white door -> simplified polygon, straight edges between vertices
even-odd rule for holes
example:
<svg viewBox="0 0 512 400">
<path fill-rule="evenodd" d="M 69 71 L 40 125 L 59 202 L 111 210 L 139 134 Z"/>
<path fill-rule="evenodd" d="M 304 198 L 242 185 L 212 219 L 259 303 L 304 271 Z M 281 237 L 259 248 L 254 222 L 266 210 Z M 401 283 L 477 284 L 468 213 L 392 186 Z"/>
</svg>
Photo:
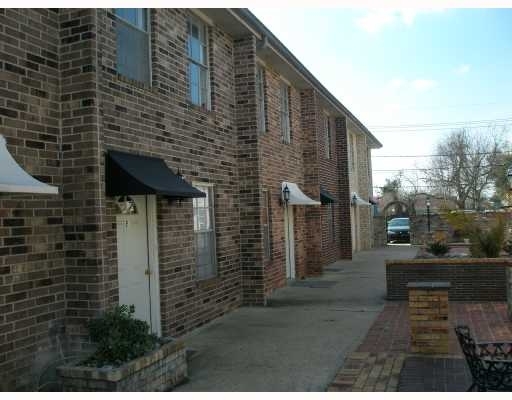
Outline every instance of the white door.
<svg viewBox="0 0 512 400">
<path fill-rule="evenodd" d="M 137 213 L 128 215 L 119 214 L 116 218 L 117 228 L 118 279 L 119 283 L 119 304 L 133 305 L 135 309 L 134 316 L 139 319 L 144 320 L 150 325 L 152 332 L 160 335 L 158 285 L 158 265 L 156 261 L 156 205 L 155 196 L 130 196 L 136 203 Z M 148 219 L 150 223 L 148 229 Z"/>
<path fill-rule="evenodd" d="M 293 206 L 285 206 L 284 211 L 284 218 L 285 240 L 286 262 L 286 275 L 287 279 L 295 279 L 295 258 L 294 249 L 295 251 L 294 242 L 294 223 Z"/>
</svg>

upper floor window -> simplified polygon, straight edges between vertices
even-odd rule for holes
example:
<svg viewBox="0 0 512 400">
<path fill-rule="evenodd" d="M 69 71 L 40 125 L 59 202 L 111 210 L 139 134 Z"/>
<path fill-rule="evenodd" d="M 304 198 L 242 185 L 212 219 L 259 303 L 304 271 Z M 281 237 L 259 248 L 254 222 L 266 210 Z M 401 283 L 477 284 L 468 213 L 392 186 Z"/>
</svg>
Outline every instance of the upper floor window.
<svg viewBox="0 0 512 400">
<path fill-rule="evenodd" d="M 325 158 L 330 159 L 332 155 L 331 150 L 332 137 L 331 136 L 331 127 L 330 120 L 328 115 L 324 115 L 324 131 L 325 151 Z"/>
<path fill-rule="evenodd" d="M 257 64 L 256 77 L 256 85 L 257 107 L 257 119 L 258 129 L 260 133 L 264 133 L 266 130 L 266 122 L 265 99 L 265 73 L 264 68 Z"/>
<path fill-rule="evenodd" d="M 210 109 L 209 90 L 208 48 L 208 34 L 206 24 L 196 17 L 190 16 L 187 23 L 188 37 L 188 54 L 189 64 L 188 68 L 189 86 L 189 98 L 192 103 L 206 109 Z"/>
<path fill-rule="evenodd" d="M 289 144 L 291 141 L 290 116 L 289 103 L 289 92 L 290 90 L 288 85 L 283 81 L 280 86 L 280 116 L 281 130 L 283 143 Z"/>
<path fill-rule="evenodd" d="M 204 279 L 216 276 L 216 256 L 214 214 L 213 187 L 205 184 L 196 184 L 195 187 L 206 194 L 206 198 L 193 198 L 193 213 L 194 227 L 197 274 L 198 279 Z"/>
<path fill-rule="evenodd" d="M 117 50 L 117 72 L 131 79 L 150 84 L 150 49 L 149 26 L 149 9 L 125 8 L 119 8 L 114 10 L 117 17 L 116 22 L 116 32 L 117 38 L 116 42 Z"/>
</svg>

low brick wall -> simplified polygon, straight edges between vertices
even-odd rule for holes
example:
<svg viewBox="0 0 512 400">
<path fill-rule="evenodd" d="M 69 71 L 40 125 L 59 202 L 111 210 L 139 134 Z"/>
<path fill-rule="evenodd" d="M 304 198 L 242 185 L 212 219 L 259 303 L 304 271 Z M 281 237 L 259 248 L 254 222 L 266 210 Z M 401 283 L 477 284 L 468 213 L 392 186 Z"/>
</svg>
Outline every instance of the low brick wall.
<svg viewBox="0 0 512 400">
<path fill-rule="evenodd" d="M 461 301 L 507 301 L 507 283 L 506 274 L 507 268 L 512 266 L 511 259 L 480 259 L 463 258 L 459 259 L 425 259 L 403 260 L 386 260 L 387 300 L 408 300 L 408 294 L 407 284 L 410 282 L 435 281 L 449 282 L 451 286 L 449 293 L 450 300 Z"/>
<path fill-rule="evenodd" d="M 56 368 L 61 381 L 63 391 L 93 391 L 116 392 L 164 391 L 170 389 L 187 378 L 186 348 L 183 341 L 175 340 L 161 346 L 158 350 L 125 364 L 118 368 L 97 368 L 66 365 Z"/>
</svg>

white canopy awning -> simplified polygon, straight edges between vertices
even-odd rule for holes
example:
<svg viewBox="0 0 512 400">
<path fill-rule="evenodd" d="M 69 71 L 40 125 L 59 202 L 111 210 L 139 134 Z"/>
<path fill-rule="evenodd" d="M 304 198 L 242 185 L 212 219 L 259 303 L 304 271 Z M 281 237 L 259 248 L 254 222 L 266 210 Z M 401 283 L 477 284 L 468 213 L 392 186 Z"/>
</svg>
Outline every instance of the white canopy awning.
<svg viewBox="0 0 512 400">
<path fill-rule="evenodd" d="M 48 185 L 34 178 L 26 172 L 18 164 L 9 152 L 6 146 L 6 139 L 0 134 L 0 193 L 4 192 L 21 193 L 54 194 L 58 194 L 58 188 L 54 186 Z"/>
<path fill-rule="evenodd" d="M 310 198 L 302 192 L 296 184 L 291 182 L 282 182 L 282 192 L 287 186 L 289 190 L 290 194 L 288 205 L 321 205 L 320 201 L 316 201 Z"/>
<path fill-rule="evenodd" d="M 366 206 L 370 206 L 373 205 L 369 202 L 362 199 L 356 192 L 352 192 L 351 197 L 351 203 L 354 205 L 358 205 L 358 206 L 362 205 Z"/>
</svg>

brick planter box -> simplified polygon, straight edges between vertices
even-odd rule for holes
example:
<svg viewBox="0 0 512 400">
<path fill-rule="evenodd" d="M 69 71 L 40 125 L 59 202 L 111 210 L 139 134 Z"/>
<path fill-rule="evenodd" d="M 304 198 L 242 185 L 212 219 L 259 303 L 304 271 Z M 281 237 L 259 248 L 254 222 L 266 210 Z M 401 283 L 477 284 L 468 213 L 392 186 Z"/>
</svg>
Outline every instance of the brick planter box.
<svg viewBox="0 0 512 400">
<path fill-rule="evenodd" d="M 408 294 L 407 286 L 408 282 L 435 281 L 449 282 L 451 286 L 449 293 L 450 300 L 461 301 L 497 301 L 502 302 L 507 301 L 507 269 L 512 266 L 512 260 L 501 258 L 480 259 L 472 258 L 442 259 L 433 259 L 391 260 L 386 261 L 387 300 L 408 300 Z"/>
<path fill-rule="evenodd" d="M 135 391 L 163 391 L 171 389 L 187 377 L 187 365 L 185 344 L 181 341 L 174 340 L 164 344 L 158 349 L 146 355 L 133 360 L 117 368 L 99 368 L 71 365 L 65 365 L 57 368 L 57 372 L 61 380 L 63 391 L 104 391 L 108 392 Z"/>
</svg>

